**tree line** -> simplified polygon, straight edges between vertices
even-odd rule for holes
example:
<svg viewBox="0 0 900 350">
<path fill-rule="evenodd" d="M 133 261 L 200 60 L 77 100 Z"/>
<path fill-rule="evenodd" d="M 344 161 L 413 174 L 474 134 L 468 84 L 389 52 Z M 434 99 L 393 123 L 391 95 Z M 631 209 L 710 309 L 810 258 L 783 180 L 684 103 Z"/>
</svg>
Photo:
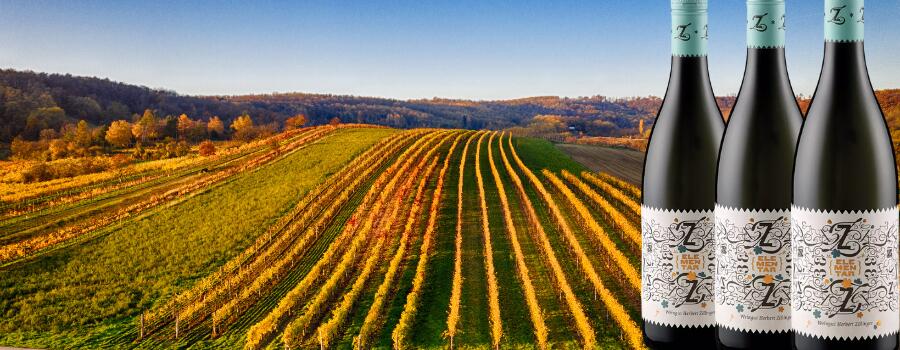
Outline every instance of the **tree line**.
<svg viewBox="0 0 900 350">
<path fill-rule="evenodd" d="M 64 111 L 60 107 L 38 108 L 27 116 L 24 131 L 13 139 L 10 146 L 10 154 L 13 159 L 50 161 L 65 158 L 95 156 L 131 149 L 133 158 L 145 160 L 171 158 L 186 155 L 194 144 L 201 143 L 201 154 L 214 154 L 215 148 L 211 141 L 228 139 L 246 142 L 257 138 L 268 137 L 282 130 L 289 130 L 303 127 L 307 122 L 306 115 L 299 114 L 286 119 L 283 126 L 276 123 L 257 125 L 249 114 L 245 113 L 233 119 L 228 126 L 219 116 L 213 116 L 207 119 L 193 119 L 186 114 L 170 115 L 160 118 L 154 110 L 146 109 L 141 115 L 135 114 L 129 119 L 112 120 L 109 124 L 93 125 L 82 119 L 74 123 L 68 122 Z"/>
<path fill-rule="evenodd" d="M 59 130 L 64 124 L 77 124 L 80 119 L 94 126 L 108 125 L 120 119 L 134 123 L 133 116 L 150 108 L 159 119 L 184 114 L 198 120 L 208 121 L 216 115 L 227 125 L 243 114 L 251 115 L 256 125 L 283 124 L 291 117 L 300 114 L 307 116 L 309 125 L 323 125 L 335 118 L 345 122 L 376 124 L 399 128 L 430 127 L 476 129 L 501 129 L 528 124 L 535 115 L 555 115 L 584 120 L 583 132 L 588 135 L 614 136 L 635 128 L 641 119 L 652 117 L 660 101 L 654 97 L 619 99 L 597 96 L 576 98 L 540 97 L 501 101 L 478 101 L 442 99 L 406 100 L 322 94 L 288 93 L 234 96 L 186 96 L 170 91 L 126 84 L 98 78 L 11 70 L 0 70 L 0 157 L 16 137 L 31 141 L 39 139 L 41 130 L 48 128 Z M 38 119 L 48 122 L 45 128 Z"/>
<path fill-rule="evenodd" d="M 327 94 L 283 93 L 234 96 L 186 96 L 170 91 L 126 84 L 98 78 L 0 69 L 0 159 L 8 157 L 10 144 L 17 137 L 29 141 L 40 140 L 40 131 L 50 128 L 59 131 L 67 124 L 77 125 L 81 119 L 94 126 L 110 126 L 113 121 L 124 120 L 132 123 L 148 109 L 163 120 L 171 116 L 176 119 L 183 114 L 207 123 L 216 115 L 227 126 L 243 115 L 253 116 L 254 125 L 283 127 L 287 120 L 299 114 L 306 116 L 308 126 L 325 124 L 336 118 L 345 122 L 376 124 L 399 128 L 425 127 L 479 129 L 532 128 L 525 133 L 552 132 L 562 138 L 590 136 L 623 137 L 642 137 L 651 129 L 662 99 L 654 97 L 613 98 L 598 96 L 570 98 L 547 96 L 495 101 L 480 101 L 434 98 L 430 99 L 406 100 Z M 896 140 L 900 140 L 900 90 L 882 90 L 877 93 Z M 734 101 L 734 95 L 716 99 L 726 118 Z M 801 96 L 800 101 L 803 107 L 807 100 Z M 226 126 L 226 133 L 233 131 Z"/>
</svg>

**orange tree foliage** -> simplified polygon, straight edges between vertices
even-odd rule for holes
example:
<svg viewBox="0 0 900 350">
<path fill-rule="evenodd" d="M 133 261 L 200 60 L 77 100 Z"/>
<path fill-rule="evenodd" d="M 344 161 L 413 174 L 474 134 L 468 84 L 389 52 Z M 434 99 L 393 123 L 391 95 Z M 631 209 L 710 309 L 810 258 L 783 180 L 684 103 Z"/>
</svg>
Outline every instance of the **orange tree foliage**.
<svg viewBox="0 0 900 350">
<path fill-rule="evenodd" d="M 211 156 L 216 154 L 216 149 L 215 144 L 211 141 L 207 140 L 202 142 L 199 146 L 199 154 L 202 156 Z"/>
</svg>

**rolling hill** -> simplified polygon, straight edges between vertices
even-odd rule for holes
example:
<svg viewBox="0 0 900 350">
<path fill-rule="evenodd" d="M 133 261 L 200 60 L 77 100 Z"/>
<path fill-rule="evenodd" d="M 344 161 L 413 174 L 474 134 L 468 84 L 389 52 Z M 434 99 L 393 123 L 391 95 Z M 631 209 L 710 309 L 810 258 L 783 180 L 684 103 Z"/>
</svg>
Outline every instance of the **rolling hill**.
<svg viewBox="0 0 900 350">
<path fill-rule="evenodd" d="M 611 175 L 591 172 L 543 139 L 510 137 L 508 133 L 451 129 L 397 129 L 350 124 L 306 128 L 277 135 L 216 156 L 185 155 L 174 169 L 137 171 L 128 179 L 98 177 L 91 183 L 76 178 L 54 184 L 54 189 L 0 207 L 0 265 L 0 345 L 59 348 L 109 347 L 142 348 L 196 347 L 201 348 L 349 348 L 526 347 L 530 346 L 627 348 L 641 346 L 638 324 L 639 189 Z"/>
</svg>

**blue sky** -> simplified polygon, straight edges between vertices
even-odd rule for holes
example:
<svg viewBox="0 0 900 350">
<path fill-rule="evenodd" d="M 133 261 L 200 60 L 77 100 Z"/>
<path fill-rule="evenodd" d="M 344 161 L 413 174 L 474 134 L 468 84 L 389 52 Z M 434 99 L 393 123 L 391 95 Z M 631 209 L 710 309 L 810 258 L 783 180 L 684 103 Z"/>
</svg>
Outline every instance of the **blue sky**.
<svg viewBox="0 0 900 350">
<path fill-rule="evenodd" d="M 186 94 L 235 94 L 297 91 L 405 98 L 444 97 L 478 99 L 496 99 L 543 95 L 576 96 L 601 95 L 620 97 L 664 94 L 669 67 L 669 9 L 667 0 L 555 1 L 508 0 L 504 1 L 385 1 L 371 0 L 349 1 L 78 1 L 0 0 L 0 67 L 103 77 L 118 81 L 174 90 Z M 744 0 L 710 0 L 710 72 L 717 95 L 737 93 L 744 65 Z M 795 92 L 808 95 L 814 91 L 822 56 L 821 0 L 788 0 L 788 63 Z M 868 0 L 867 5 L 866 42 L 870 74 L 876 88 L 900 88 L 900 0 Z"/>
</svg>

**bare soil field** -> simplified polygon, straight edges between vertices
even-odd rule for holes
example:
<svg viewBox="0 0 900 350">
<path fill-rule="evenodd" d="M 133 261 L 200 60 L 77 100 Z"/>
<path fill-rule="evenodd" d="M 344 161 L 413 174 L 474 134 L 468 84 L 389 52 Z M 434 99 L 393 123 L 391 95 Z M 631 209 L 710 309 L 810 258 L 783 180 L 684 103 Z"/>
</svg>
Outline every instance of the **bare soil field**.
<svg viewBox="0 0 900 350">
<path fill-rule="evenodd" d="M 644 156 L 642 152 L 628 149 L 591 145 L 565 144 L 556 144 L 556 146 L 575 160 L 591 170 L 595 172 L 605 172 L 620 178 L 638 186 L 641 184 L 642 169 Z"/>
</svg>

